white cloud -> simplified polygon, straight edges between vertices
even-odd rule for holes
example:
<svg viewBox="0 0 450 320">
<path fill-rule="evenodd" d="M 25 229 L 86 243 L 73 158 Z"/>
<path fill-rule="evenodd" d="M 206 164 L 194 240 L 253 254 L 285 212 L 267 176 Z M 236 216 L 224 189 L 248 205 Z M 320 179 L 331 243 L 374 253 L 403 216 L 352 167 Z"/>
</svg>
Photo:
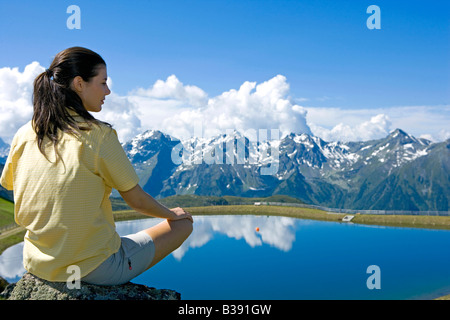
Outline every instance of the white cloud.
<svg viewBox="0 0 450 320">
<path fill-rule="evenodd" d="M 138 134 L 142 132 L 141 123 L 136 105 L 126 97 L 120 96 L 113 92 L 107 96 L 101 112 L 94 114 L 94 117 L 112 124 L 114 129 L 116 130 L 120 141 L 123 142 L 130 140 Z"/>
<path fill-rule="evenodd" d="M 158 80 L 147 89 L 139 88 L 130 92 L 124 97 L 112 92 L 106 99 L 102 111 L 94 116 L 111 123 L 118 132 L 120 141 L 124 142 L 148 129 L 157 129 L 178 138 L 189 137 L 199 132 L 201 126 L 203 137 L 224 133 L 230 128 L 244 133 L 251 129 L 279 129 L 282 136 L 291 132 L 298 133 L 312 133 L 328 141 L 370 140 L 384 137 L 396 128 L 400 128 L 413 135 L 425 137 L 434 141 L 440 141 L 450 138 L 450 130 L 447 125 L 450 121 L 450 106 L 410 106 L 370 109 L 349 109 L 304 107 L 295 103 L 307 99 L 291 99 L 289 84 L 284 76 L 278 75 L 262 83 L 246 81 L 237 89 L 231 89 L 211 98 L 199 87 L 183 84 L 174 74 L 163 80 Z M 17 68 L 0 68 L 0 136 L 5 142 L 10 143 L 15 131 L 32 118 L 32 97 L 33 81 L 38 74 L 46 69 L 37 62 L 32 62 L 21 71 Z M 108 85 L 112 88 L 113 80 L 108 77 Z"/>
<path fill-rule="evenodd" d="M 0 256 L 0 276 L 4 278 L 9 281 L 13 280 L 13 281 L 17 278 L 22 276 L 26 271 L 23 266 L 23 247 L 24 243 L 22 242 L 17 244 L 6 249 Z"/>
<path fill-rule="evenodd" d="M 247 244 L 251 247 L 261 246 L 265 244 L 286 252 L 290 251 L 295 240 L 295 219 L 286 217 L 260 216 L 219 216 L 215 217 L 196 217 L 195 223 L 196 225 L 192 234 L 178 249 L 173 252 L 174 259 L 181 260 L 189 248 L 201 247 L 214 238 L 214 233 L 224 234 L 229 238 L 238 239 L 236 240 L 244 239 Z M 258 227 L 260 231 L 256 232 L 254 227 Z"/>
<path fill-rule="evenodd" d="M 0 135 L 6 143 L 10 143 L 15 133 L 20 127 L 31 119 L 33 111 L 32 103 L 33 82 L 36 76 L 45 70 L 38 62 L 33 62 L 24 68 L 23 72 L 19 71 L 19 68 L 13 68 L 5 67 L 0 69 Z"/>
<path fill-rule="evenodd" d="M 435 134 L 434 138 L 432 135 L 431 138 L 428 140 L 433 140 L 444 141 L 450 139 L 450 129 L 442 129 L 436 134 Z"/>
<path fill-rule="evenodd" d="M 222 234 L 233 239 L 244 239 L 247 244 L 251 247 L 266 245 L 273 247 L 285 252 L 290 251 L 295 240 L 295 233 L 298 223 L 297 219 L 286 217 L 264 216 L 195 216 L 195 227 L 193 232 L 185 242 L 176 250 L 172 253 L 175 259 L 181 260 L 189 249 L 202 247 L 210 241 L 214 239 L 215 234 Z M 128 221 L 124 221 L 117 224 L 117 231 L 121 236 L 134 233 L 140 230 L 152 227 L 161 222 L 162 219 L 157 218 L 155 219 L 145 219 Z M 255 227 L 259 227 L 259 231 L 257 232 Z M 308 222 L 301 222 L 302 225 Z"/>
<path fill-rule="evenodd" d="M 165 99 L 172 99 L 177 101 L 184 102 L 194 107 L 200 107 L 204 105 L 207 101 L 207 94 L 201 89 L 195 86 L 187 85 L 183 85 L 178 79 L 175 75 L 171 75 L 165 81 L 157 80 L 151 88 L 145 89 L 139 88 L 131 93 L 131 95 L 134 95 L 156 99 L 164 100 Z"/>
<path fill-rule="evenodd" d="M 327 141 L 351 141 L 368 140 L 382 138 L 397 128 L 399 128 L 417 137 L 424 137 L 433 141 L 442 141 L 450 137 L 450 130 L 446 128 L 450 122 L 450 106 L 399 106 L 391 108 L 359 109 L 323 108 L 307 107 L 307 116 L 308 124 L 314 134 Z"/>
<path fill-rule="evenodd" d="M 5 67 L 0 69 L 0 136 L 6 143 L 10 144 L 15 133 L 21 126 L 31 120 L 33 112 L 32 102 L 33 84 L 35 78 L 46 69 L 37 62 L 32 62 L 24 68 L 22 73 L 17 67 L 13 68 Z M 119 138 L 122 142 L 130 139 L 142 131 L 139 118 L 137 112 L 137 107 L 126 97 L 122 97 L 112 92 L 106 99 L 103 107 L 103 111 L 93 115 L 100 119 L 111 123 L 118 132 Z M 112 80 L 108 77 L 108 84 L 112 87 Z"/>
<path fill-rule="evenodd" d="M 400 128 L 418 137 L 424 136 L 435 141 L 441 141 L 450 137 L 450 132 L 447 128 L 450 118 L 450 106 L 402 106 L 389 108 L 361 109 L 324 108 L 304 107 L 294 103 L 289 94 L 289 85 L 284 76 L 279 75 L 259 84 L 247 81 L 237 89 L 230 89 L 217 96 L 208 98 L 206 93 L 198 87 L 185 85 L 172 75 L 164 81 L 158 80 L 149 89 L 138 89 L 130 93 L 129 99 L 138 106 L 138 112 L 144 129 L 158 129 L 179 138 L 189 137 L 199 132 L 205 137 L 223 133 L 229 128 L 244 132 L 250 129 L 266 129 L 279 128 L 282 135 L 292 132 L 299 133 L 312 133 L 328 141 L 357 141 L 383 138 L 396 128 Z"/>
<path fill-rule="evenodd" d="M 369 121 L 364 121 L 361 123 L 353 125 L 347 124 L 342 122 L 336 125 L 330 130 L 314 124 L 310 124 L 310 126 L 315 135 L 319 136 L 326 141 L 334 141 L 338 140 L 343 141 L 362 141 L 380 138 L 387 136 L 390 132 L 391 124 L 389 117 L 384 114 L 378 114 L 378 115 L 371 117 Z"/>
<path fill-rule="evenodd" d="M 171 76 L 165 81 L 157 81 L 152 88 L 145 90 L 138 89 L 132 93 L 136 95 L 131 99 L 139 105 L 140 113 L 146 117 L 145 124 L 161 130 L 179 138 L 191 137 L 197 131 L 196 127 L 202 125 L 202 133 L 205 138 L 219 133 L 225 133 L 228 128 L 244 132 L 250 129 L 279 129 L 282 136 L 291 132 L 299 132 L 311 133 L 306 123 L 306 109 L 298 105 L 292 103 L 288 95 L 289 91 L 289 86 L 284 76 L 279 75 L 258 85 L 254 82 L 244 82 L 239 89 L 232 89 L 208 100 L 206 95 L 200 88 L 189 86 L 183 86 L 175 76 Z"/>
</svg>

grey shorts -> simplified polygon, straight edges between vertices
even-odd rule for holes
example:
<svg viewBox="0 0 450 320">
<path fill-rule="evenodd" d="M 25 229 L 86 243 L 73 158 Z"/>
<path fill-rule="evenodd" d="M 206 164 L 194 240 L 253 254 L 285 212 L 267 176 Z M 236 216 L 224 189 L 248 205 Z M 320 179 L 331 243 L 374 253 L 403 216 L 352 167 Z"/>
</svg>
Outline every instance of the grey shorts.
<svg viewBox="0 0 450 320">
<path fill-rule="evenodd" d="M 113 254 L 98 267 L 87 275 L 81 278 L 81 281 L 93 284 L 102 285 L 114 285 L 123 284 L 129 281 L 143 272 L 147 269 L 154 257 L 155 253 L 155 247 L 152 238 L 146 233 L 142 231 L 137 233 L 121 237 L 121 246 L 118 252 Z"/>
</svg>

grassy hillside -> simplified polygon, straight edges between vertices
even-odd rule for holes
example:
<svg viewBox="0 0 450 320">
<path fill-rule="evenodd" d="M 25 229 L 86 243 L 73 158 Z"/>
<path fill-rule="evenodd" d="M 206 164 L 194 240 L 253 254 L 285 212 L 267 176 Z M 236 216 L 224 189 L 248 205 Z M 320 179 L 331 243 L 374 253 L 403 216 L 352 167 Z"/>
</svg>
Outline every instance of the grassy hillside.
<svg viewBox="0 0 450 320">
<path fill-rule="evenodd" d="M 7 200 L 2 198 L 0 198 L 0 227 L 6 225 L 8 225 L 14 223 L 14 206 L 13 202 Z"/>
</svg>

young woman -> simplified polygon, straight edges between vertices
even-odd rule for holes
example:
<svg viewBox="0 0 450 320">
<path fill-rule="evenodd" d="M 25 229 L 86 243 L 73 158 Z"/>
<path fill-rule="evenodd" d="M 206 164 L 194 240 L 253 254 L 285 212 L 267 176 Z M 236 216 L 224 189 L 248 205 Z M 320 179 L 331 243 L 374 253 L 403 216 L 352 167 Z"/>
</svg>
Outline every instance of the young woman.
<svg viewBox="0 0 450 320">
<path fill-rule="evenodd" d="M 138 183 L 139 179 L 118 140 L 116 131 L 109 125 L 94 118 L 89 112 L 100 112 L 106 96 L 111 93 L 107 85 L 107 70 L 105 61 L 97 53 L 82 47 L 71 47 L 57 54 L 49 68 L 35 79 L 33 98 L 34 115 L 31 121 L 18 130 L 13 140 L 0 182 L 7 190 L 14 190 L 15 212 L 15 221 L 27 229 L 24 239 L 24 266 L 29 272 L 49 281 L 66 281 L 70 275 L 67 267 L 74 265 L 80 268 L 82 281 L 102 285 L 112 285 L 125 283 L 155 264 L 181 245 L 192 231 L 193 216 L 181 208 L 168 209 L 144 192 Z M 113 187 L 117 189 L 130 207 L 146 215 L 166 219 L 160 224 L 132 235 L 121 237 L 116 232 L 109 196 Z"/>
</svg>

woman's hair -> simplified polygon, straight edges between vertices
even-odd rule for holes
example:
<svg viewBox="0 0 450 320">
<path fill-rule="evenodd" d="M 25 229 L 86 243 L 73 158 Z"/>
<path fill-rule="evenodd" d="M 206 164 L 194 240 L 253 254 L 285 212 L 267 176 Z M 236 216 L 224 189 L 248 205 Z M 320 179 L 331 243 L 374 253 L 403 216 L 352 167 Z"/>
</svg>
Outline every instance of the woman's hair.
<svg viewBox="0 0 450 320">
<path fill-rule="evenodd" d="M 76 76 L 80 76 L 83 80 L 87 82 L 98 74 L 98 68 L 107 65 L 100 55 L 88 49 L 80 47 L 72 47 L 62 51 L 57 54 L 48 69 L 38 75 L 34 82 L 33 101 L 33 105 L 34 111 L 32 120 L 33 128 L 36 133 L 38 146 L 41 153 L 45 155 L 43 143 L 46 136 L 53 144 L 56 152 L 56 146 L 58 142 L 58 133 L 59 131 L 75 134 L 81 130 L 89 130 L 91 124 L 97 124 L 101 121 L 96 120 L 85 108 L 79 95 L 69 87 Z M 89 127 L 81 127 L 69 113 L 69 109 L 74 111 L 83 118 Z"/>
</svg>

